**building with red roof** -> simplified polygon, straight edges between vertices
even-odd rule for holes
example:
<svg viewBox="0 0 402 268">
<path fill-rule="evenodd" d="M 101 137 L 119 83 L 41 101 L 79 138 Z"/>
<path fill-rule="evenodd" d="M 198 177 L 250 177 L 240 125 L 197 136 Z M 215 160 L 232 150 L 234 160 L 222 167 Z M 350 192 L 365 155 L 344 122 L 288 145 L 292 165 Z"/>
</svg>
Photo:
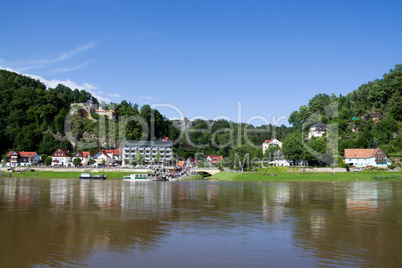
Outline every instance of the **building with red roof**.
<svg viewBox="0 0 402 268">
<path fill-rule="evenodd" d="M 111 156 L 112 162 L 112 164 L 121 164 L 122 158 L 122 151 L 120 150 L 103 150 L 110 158 Z"/>
<path fill-rule="evenodd" d="M 81 160 L 81 164 L 79 165 L 86 166 L 91 158 L 90 152 L 88 151 L 76 151 L 74 155 L 72 156 L 72 160 L 73 162 L 75 158 L 79 158 Z"/>
<path fill-rule="evenodd" d="M 6 159 L 6 166 L 14 167 L 21 166 L 27 166 L 37 164 L 41 159 L 37 154 L 37 152 L 14 151 L 11 151 L 7 154 Z"/>
<path fill-rule="evenodd" d="M 268 150 L 270 146 L 276 146 L 280 148 L 282 148 L 282 142 L 278 141 L 280 140 L 275 139 L 271 139 L 269 140 L 265 140 L 263 144 L 262 145 L 263 153 L 264 155 L 267 150 Z"/>
<path fill-rule="evenodd" d="M 359 167 L 366 167 L 370 166 L 375 167 L 387 167 L 390 162 L 389 161 L 386 154 L 379 148 L 374 149 L 344 149 L 344 162 L 352 166 Z"/>
<path fill-rule="evenodd" d="M 63 148 L 59 148 L 55 150 L 52 155 L 52 161 L 51 166 L 62 167 L 68 167 L 73 166 L 72 161 L 71 162 L 72 157 L 71 153 L 67 150 Z"/>
<path fill-rule="evenodd" d="M 212 167 L 213 166 L 217 163 L 223 160 L 223 156 L 208 155 L 206 159 L 209 163 Z"/>
</svg>

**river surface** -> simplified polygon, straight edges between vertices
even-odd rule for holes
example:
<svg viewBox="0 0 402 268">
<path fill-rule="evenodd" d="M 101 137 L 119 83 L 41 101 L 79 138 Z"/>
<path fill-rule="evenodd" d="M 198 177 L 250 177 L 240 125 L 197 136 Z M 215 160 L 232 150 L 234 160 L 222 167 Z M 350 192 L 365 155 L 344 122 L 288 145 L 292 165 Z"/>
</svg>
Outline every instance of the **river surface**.
<svg viewBox="0 0 402 268">
<path fill-rule="evenodd" d="M 59 179 L 22 179 L 9 178 L 0 180 L 0 267 L 204 267 L 402 267 L 402 182 L 249 182 L 245 183 L 204 181 L 160 182 L 94 181 Z"/>
</svg>

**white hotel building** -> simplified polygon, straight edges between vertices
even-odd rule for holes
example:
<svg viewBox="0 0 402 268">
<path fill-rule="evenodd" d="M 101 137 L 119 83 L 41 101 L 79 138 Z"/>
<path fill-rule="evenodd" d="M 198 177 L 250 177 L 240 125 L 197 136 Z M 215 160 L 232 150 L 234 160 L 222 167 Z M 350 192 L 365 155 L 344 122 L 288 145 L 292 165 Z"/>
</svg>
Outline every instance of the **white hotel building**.
<svg viewBox="0 0 402 268">
<path fill-rule="evenodd" d="M 155 164 L 155 158 L 159 151 L 160 157 L 160 164 L 169 164 L 173 162 L 173 158 L 172 141 L 139 141 L 125 140 L 123 146 L 123 158 L 122 165 L 126 166 L 131 164 L 132 160 L 135 160 L 138 154 L 140 154 L 145 164 Z"/>
</svg>

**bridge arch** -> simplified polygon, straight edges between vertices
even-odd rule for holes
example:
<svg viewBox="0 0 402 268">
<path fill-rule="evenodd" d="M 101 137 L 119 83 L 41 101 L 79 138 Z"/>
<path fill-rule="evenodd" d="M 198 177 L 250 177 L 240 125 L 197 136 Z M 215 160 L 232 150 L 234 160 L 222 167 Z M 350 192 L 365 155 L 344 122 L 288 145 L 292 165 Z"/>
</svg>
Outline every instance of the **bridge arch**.
<svg viewBox="0 0 402 268">
<path fill-rule="evenodd" d="M 203 177 L 208 177 L 212 176 L 212 174 L 206 171 L 197 171 L 197 174 L 201 175 Z"/>
<path fill-rule="evenodd" d="M 208 177 L 216 174 L 220 172 L 220 170 L 219 169 L 211 168 L 199 168 L 194 170 L 198 172 L 196 173 L 204 177 Z"/>
</svg>

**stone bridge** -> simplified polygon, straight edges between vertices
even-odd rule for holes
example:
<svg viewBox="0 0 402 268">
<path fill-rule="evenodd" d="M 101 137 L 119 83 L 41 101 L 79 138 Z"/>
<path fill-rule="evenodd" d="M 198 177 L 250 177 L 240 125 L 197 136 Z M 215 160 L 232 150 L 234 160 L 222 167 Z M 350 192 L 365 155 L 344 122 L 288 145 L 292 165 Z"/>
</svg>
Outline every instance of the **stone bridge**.
<svg viewBox="0 0 402 268">
<path fill-rule="evenodd" d="M 199 174 L 204 177 L 209 176 L 215 175 L 216 174 L 220 172 L 220 170 L 216 168 L 194 168 L 193 170 L 197 172 Z"/>
</svg>

